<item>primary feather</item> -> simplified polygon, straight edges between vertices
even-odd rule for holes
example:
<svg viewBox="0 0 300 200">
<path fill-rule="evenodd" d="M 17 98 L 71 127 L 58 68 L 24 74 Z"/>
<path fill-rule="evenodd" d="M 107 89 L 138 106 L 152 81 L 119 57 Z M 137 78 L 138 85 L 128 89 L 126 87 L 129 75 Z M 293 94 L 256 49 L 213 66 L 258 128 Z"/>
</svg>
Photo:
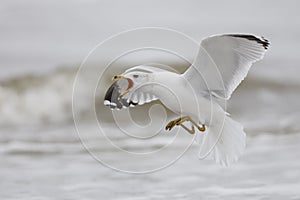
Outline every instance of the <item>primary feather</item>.
<svg viewBox="0 0 300 200">
<path fill-rule="evenodd" d="M 198 54 L 192 65 L 184 74 L 185 78 L 188 79 L 196 91 L 209 91 L 221 98 L 229 99 L 232 93 L 246 76 L 252 64 L 258 60 L 262 59 L 270 43 L 265 38 L 251 35 L 233 34 L 226 34 L 224 35 L 220 35 L 212 36 L 202 40 Z"/>
</svg>

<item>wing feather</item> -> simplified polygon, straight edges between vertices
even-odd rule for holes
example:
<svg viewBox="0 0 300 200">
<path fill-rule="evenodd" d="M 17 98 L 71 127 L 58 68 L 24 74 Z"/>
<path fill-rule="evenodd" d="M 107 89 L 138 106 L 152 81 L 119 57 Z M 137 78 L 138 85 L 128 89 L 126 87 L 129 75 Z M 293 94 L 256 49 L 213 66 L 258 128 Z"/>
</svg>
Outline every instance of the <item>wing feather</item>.
<svg viewBox="0 0 300 200">
<path fill-rule="evenodd" d="M 184 73 L 184 77 L 189 80 L 193 88 L 197 91 L 208 91 L 220 98 L 229 99 L 232 93 L 246 76 L 252 64 L 257 61 L 262 59 L 269 46 L 269 42 L 262 37 L 258 37 L 253 35 L 233 34 L 226 34 L 224 35 L 220 35 L 212 36 L 202 40 L 198 54 L 192 66 Z"/>
<path fill-rule="evenodd" d="M 119 79 L 113 83 L 107 91 L 104 100 L 104 105 L 108 106 L 112 109 L 120 109 L 124 108 L 133 107 L 137 105 L 143 105 L 143 104 L 151 102 L 158 99 L 151 91 L 147 89 L 147 85 L 146 87 L 138 87 L 135 89 L 131 90 L 125 95 L 121 97 L 122 92 L 127 88 L 127 81 L 122 80 L 124 79 Z M 166 70 L 157 67 L 151 66 L 146 66 L 142 65 L 144 66 L 139 66 L 133 67 L 127 70 L 122 74 L 125 76 L 129 73 L 139 72 L 146 73 L 150 73 L 166 71 Z"/>
</svg>

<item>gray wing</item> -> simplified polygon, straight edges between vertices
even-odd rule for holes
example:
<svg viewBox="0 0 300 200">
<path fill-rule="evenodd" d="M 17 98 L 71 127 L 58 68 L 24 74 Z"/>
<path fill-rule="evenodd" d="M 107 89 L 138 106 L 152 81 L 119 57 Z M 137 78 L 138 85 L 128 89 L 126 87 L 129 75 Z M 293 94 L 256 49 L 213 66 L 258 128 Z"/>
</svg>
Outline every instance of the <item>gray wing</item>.
<svg viewBox="0 0 300 200">
<path fill-rule="evenodd" d="M 232 93 L 246 76 L 252 64 L 257 61 L 262 59 L 269 45 L 269 41 L 262 37 L 258 37 L 253 35 L 233 34 L 227 34 L 225 35 L 220 35 L 212 36 L 202 40 L 198 54 L 192 66 L 184 73 L 184 77 L 188 80 L 195 91 L 203 92 L 204 91 L 209 91 L 216 96 L 220 98 L 229 99 Z"/>
</svg>

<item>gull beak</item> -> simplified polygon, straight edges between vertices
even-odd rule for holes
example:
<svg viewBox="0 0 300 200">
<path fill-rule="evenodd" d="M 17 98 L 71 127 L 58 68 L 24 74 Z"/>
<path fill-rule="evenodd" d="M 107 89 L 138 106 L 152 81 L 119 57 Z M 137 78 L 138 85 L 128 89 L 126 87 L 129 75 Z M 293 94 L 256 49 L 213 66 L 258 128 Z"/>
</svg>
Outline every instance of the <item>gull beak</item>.
<svg viewBox="0 0 300 200">
<path fill-rule="evenodd" d="M 127 94 L 129 91 L 133 86 L 133 82 L 130 78 L 126 78 L 122 75 L 117 75 L 112 77 L 112 81 L 116 80 L 117 79 L 121 79 L 123 78 L 127 80 L 128 82 L 128 86 L 126 90 L 120 94 L 119 98 L 120 96 L 120 98 Z"/>
<path fill-rule="evenodd" d="M 112 81 L 114 81 L 114 80 L 123 78 L 125 77 L 121 75 L 117 75 L 112 77 Z"/>
</svg>

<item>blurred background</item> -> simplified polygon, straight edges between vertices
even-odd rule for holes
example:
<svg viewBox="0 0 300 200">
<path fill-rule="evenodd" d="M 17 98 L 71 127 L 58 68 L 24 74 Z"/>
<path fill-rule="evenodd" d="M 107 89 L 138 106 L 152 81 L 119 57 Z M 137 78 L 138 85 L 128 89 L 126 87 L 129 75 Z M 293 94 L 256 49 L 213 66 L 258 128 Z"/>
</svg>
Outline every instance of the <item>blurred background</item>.
<svg viewBox="0 0 300 200">
<path fill-rule="evenodd" d="M 295 0 L 285 1 L 258 0 L 246 1 L 175 1 L 102 0 L 98 1 L 68 0 L 64 1 L 50 0 L 41 1 L 33 0 L 20 1 L 16 0 L 1 0 L 0 5 L 0 176 L 0 199 L 160 199 L 168 197 L 174 199 L 271 199 L 300 199 L 300 170 L 300 123 L 300 112 L 299 45 L 300 23 L 299 2 Z M 137 159 L 133 163 L 109 145 L 104 137 L 93 135 L 98 129 L 98 125 L 92 122 L 85 112 L 90 108 L 84 91 L 93 87 L 88 78 L 80 84 L 82 95 L 77 101 L 81 104 L 77 115 L 84 119 L 82 124 L 84 137 L 80 140 L 74 125 L 72 111 L 72 94 L 74 78 L 82 61 L 95 46 L 109 37 L 124 31 L 141 27 L 159 27 L 177 30 L 200 42 L 202 38 L 215 34 L 226 33 L 250 33 L 263 36 L 272 44 L 264 59 L 253 66 L 248 76 L 234 94 L 229 103 L 228 110 L 236 120 L 243 124 L 248 135 L 247 148 L 238 163 L 226 168 L 217 165 L 211 160 L 197 160 L 198 145 L 192 145 L 177 162 L 165 169 L 154 173 L 138 175 L 120 173 L 103 165 L 89 154 L 81 143 L 83 138 L 91 142 L 91 149 L 108 163 L 123 169 L 130 169 L 138 163 L 141 170 L 164 164 L 183 152 L 191 138 L 183 132 L 178 132 L 177 139 L 164 154 L 141 160 Z M 159 149 L 171 141 L 173 134 L 160 133 L 148 142 L 141 143 L 120 135 L 113 138 L 116 144 L 127 150 L 134 150 L 140 152 Z M 109 129 L 112 135 L 119 132 L 111 120 L 111 111 L 102 105 L 103 94 L 109 85 L 109 80 L 119 69 L 108 72 L 103 84 L 99 85 L 100 92 L 96 103 L 98 112 L 104 119 L 103 125 Z M 142 124 L 150 118 L 142 110 L 148 110 L 152 104 L 132 111 L 133 118 Z M 95 58 L 88 74 L 103 68 L 110 50 L 106 54 Z M 182 72 L 188 67 L 188 63 L 171 59 L 160 61 Z M 128 67 L 138 63 L 133 55 L 123 63 L 117 63 Z M 188 59 L 193 59 L 195 52 L 184 47 Z M 152 61 L 160 63 L 159 56 Z M 110 48 L 118 48 L 118 44 Z M 157 101 L 156 106 L 161 107 Z"/>
</svg>

